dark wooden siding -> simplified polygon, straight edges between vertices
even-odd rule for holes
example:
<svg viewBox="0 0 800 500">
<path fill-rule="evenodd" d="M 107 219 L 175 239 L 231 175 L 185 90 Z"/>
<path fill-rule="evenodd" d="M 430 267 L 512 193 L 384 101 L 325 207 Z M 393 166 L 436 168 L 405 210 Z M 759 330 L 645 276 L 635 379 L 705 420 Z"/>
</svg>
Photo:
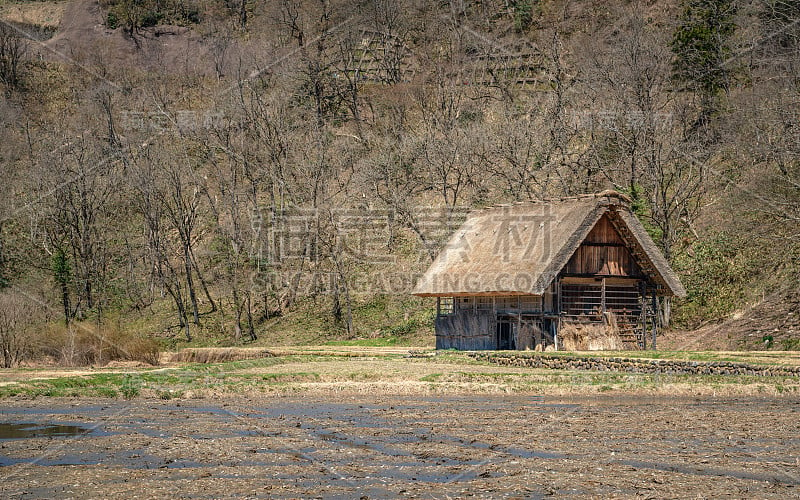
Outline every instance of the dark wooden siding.
<svg viewBox="0 0 800 500">
<path fill-rule="evenodd" d="M 598 222 L 564 268 L 563 273 L 574 275 L 599 275 L 636 277 L 641 276 L 641 272 L 627 247 L 605 214 Z"/>
<path fill-rule="evenodd" d="M 492 311 L 459 311 L 454 314 L 438 316 L 435 321 L 436 349 L 483 350 L 496 349 L 496 317 Z"/>
</svg>

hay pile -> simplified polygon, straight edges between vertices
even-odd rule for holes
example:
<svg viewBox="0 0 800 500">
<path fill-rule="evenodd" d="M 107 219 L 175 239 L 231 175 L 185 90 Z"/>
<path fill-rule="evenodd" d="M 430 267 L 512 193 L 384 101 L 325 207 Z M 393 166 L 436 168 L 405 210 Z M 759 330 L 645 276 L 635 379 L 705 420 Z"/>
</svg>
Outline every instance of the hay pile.
<svg viewBox="0 0 800 500">
<path fill-rule="evenodd" d="M 590 324 L 568 323 L 563 325 L 559 333 L 560 344 L 560 348 L 566 350 L 571 351 L 622 350 L 624 347 L 614 315 L 610 313 L 606 313 L 604 324 Z"/>
</svg>

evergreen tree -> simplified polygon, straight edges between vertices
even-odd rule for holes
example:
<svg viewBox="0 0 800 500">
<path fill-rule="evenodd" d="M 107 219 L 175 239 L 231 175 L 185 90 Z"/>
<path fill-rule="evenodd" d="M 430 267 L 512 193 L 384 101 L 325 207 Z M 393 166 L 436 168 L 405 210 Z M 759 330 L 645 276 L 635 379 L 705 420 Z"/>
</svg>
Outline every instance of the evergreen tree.
<svg viewBox="0 0 800 500">
<path fill-rule="evenodd" d="M 70 285 L 72 278 L 72 268 L 69 259 L 64 251 L 59 249 L 52 257 L 52 269 L 55 281 L 59 289 L 61 296 L 65 322 L 66 324 L 70 324 L 71 314 Z"/>
<path fill-rule="evenodd" d="M 684 0 L 680 24 L 673 36 L 671 47 L 674 54 L 672 65 L 673 78 L 677 81 L 684 83 L 688 89 L 696 93 L 701 99 L 701 122 L 716 111 L 719 96 L 730 88 L 734 70 L 729 60 L 732 56 L 731 39 L 736 29 L 734 18 L 736 8 L 732 0 Z"/>
</svg>

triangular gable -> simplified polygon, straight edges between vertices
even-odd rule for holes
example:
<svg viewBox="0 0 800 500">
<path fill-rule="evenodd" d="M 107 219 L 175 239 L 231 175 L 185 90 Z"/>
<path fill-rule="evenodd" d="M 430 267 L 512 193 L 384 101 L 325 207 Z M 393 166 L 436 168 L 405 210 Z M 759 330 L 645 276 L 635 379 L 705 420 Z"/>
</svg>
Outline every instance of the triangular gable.
<svg viewBox="0 0 800 500">
<path fill-rule="evenodd" d="M 590 231 L 575 251 L 561 272 L 566 275 L 596 275 L 626 277 L 644 277 L 643 272 L 633 251 L 614 225 L 607 210 Z"/>
</svg>

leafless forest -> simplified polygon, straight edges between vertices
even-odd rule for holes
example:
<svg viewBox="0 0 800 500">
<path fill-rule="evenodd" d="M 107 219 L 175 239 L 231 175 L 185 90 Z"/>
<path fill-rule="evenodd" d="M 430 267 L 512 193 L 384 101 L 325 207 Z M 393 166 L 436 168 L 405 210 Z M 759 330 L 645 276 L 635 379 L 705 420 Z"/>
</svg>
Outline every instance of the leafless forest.
<svg viewBox="0 0 800 500">
<path fill-rule="evenodd" d="M 0 333 L 6 366 L 42 353 L 71 363 L 95 362 L 118 350 L 146 349 L 146 338 L 210 344 L 320 340 L 308 333 L 316 328 L 330 338 L 419 335 L 430 332 L 430 303 L 407 297 L 409 287 L 470 208 L 616 189 L 632 197 L 638 215 L 688 287 L 689 297 L 673 305 L 672 326 L 686 331 L 735 315 L 730 347 L 798 348 L 800 321 L 797 275 L 800 262 L 800 3 L 795 0 L 707 0 L 604 2 L 589 0 L 487 0 L 483 1 L 297 0 L 77 0 L 50 4 L 61 16 L 56 24 L 23 4 L 0 1 L 0 160 L 3 194 L 0 198 Z"/>
</svg>

